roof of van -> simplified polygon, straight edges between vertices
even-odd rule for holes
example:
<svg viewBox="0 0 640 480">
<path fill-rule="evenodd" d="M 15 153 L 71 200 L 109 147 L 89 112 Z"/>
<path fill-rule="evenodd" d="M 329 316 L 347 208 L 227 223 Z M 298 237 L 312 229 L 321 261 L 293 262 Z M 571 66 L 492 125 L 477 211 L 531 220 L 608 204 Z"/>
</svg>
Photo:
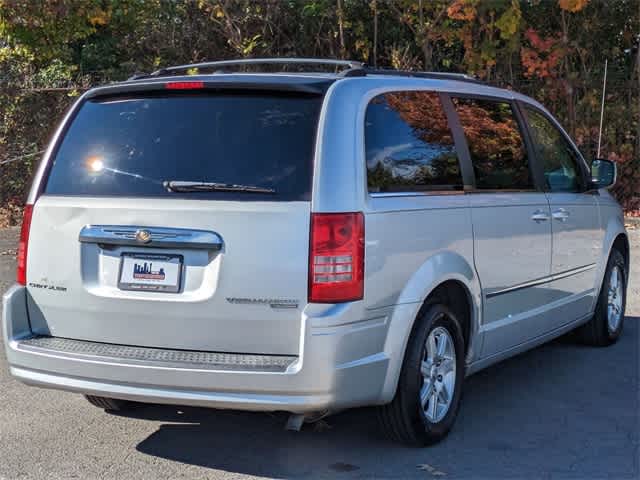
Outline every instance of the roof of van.
<svg viewBox="0 0 640 480">
<path fill-rule="evenodd" d="M 529 97 L 510 90 L 491 86 L 476 78 L 463 74 L 443 72 L 418 72 L 371 68 L 360 62 L 349 60 L 319 59 L 276 58 L 274 59 L 246 59 L 198 63 L 164 68 L 149 74 L 137 75 L 126 81 L 95 88 L 86 93 L 88 97 L 111 95 L 169 88 L 193 88 L 280 91 L 322 95 L 335 83 L 351 83 L 355 81 L 361 85 L 363 91 L 372 88 L 396 86 L 400 88 L 432 88 L 439 91 L 484 95 L 521 100 L 545 108 Z M 327 65 L 334 67 L 334 71 L 289 72 L 285 71 L 265 72 L 237 72 L 247 67 L 264 64 L 285 65 L 283 71 L 291 64 L 308 66 Z M 211 73 L 188 74 L 194 71 L 213 70 Z"/>
<path fill-rule="evenodd" d="M 112 91 L 117 91 L 156 88 L 163 82 L 177 89 L 182 81 L 185 88 L 195 88 L 198 83 L 202 89 L 221 87 L 237 89 L 263 87 L 272 90 L 284 90 L 314 93 L 324 93 L 335 82 L 342 79 L 358 77 L 374 77 L 383 76 L 387 78 L 405 77 L 450 80 L 481 84 L 480 80 L 464 74 L 441 72 L 422 72 L 372 68 L 361 62 L 353 60 L 318 58 L 246 58 L 231 60 L 211 61 L 164 67 L 150 73 L 133 75 L 129 80 L 98 89 L 94 94 L 107 94 Z M 312 70 L 292 73 L 288 71 L 292 66 Z M 248 73 L 247 69 L 254 69 L 257 65 L 261 68 L 257 73 Z"/>
</svg>

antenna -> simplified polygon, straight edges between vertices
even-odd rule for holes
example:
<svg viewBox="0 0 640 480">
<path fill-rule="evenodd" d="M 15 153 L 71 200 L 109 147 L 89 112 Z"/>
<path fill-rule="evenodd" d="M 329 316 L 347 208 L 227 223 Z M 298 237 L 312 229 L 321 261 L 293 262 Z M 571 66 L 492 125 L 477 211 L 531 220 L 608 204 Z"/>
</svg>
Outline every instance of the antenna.
<svg viewBox="0 0 640 480">
<path fill-rule="evenodd" d="M 604 105 L 605 99 L 606 85 L 607 73 L 608 59 L 605 59 L 604 77 L 602 94 L 601 107 L 600 119 L 599 130 L 598 142 L 597 153 L 596 158 L 600 158 L 601 142 L 603 123 Z"/>
</svg>

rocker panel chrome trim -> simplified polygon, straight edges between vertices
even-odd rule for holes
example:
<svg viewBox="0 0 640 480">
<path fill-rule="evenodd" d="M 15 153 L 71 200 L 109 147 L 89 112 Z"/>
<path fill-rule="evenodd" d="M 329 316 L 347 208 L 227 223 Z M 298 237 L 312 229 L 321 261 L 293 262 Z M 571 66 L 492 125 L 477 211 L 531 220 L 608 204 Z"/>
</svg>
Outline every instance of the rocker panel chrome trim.
<svg viewBox="0 0 640 480">
<path fill-rule="evenodd" d="M 494 291 L 486 294 L 486 298 L 491 298 L 500 295 L 513 292 L 519 290 L 532 287 L 564 278 L 584 272 L 589 270 L 595 268 L 596 264 L 594 263 L 569 270 L 537 279 L 512 286 L 507 288 Z"/>
</svg>

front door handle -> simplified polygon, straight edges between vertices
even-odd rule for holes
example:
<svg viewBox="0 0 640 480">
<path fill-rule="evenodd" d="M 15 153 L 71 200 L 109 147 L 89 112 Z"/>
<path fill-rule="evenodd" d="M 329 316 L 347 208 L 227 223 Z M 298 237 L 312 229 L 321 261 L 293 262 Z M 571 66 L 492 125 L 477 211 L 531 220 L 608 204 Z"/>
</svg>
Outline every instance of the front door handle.
<svg viewBox="0 0 640 480">
<path fill-rule="evenodd" d="M 569 212 L 562 208 L 559 208 L 559 209 L 553 212 L 552 214 L 553 218 L 562 222 L 566 222 L 570 215 Z"/>
<path fill-rule="evenodd" d="M 537 223 L 538 223 L 549 220 L 549 216 L 543 211 L 542 210 L 538 210 L 534 212 L 534 213 L 531 217 L 531 219 Z"/>
</svg>

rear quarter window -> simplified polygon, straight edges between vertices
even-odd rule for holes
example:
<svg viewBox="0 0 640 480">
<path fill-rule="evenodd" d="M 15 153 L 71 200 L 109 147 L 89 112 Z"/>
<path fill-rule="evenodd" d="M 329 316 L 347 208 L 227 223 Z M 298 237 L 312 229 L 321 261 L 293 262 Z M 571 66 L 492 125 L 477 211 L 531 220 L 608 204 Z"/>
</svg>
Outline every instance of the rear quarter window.
<svg viewBox="0 0 640 480">
<path fill-rule="evenodd" d="M 372 99 L 367 108 L 365 119 L 365 143 L 367 178 L 369 192 L 409 192 L 455 190 L 463 190 L 463 184 L 458 156 L 450 127 L 438 94 L 426 91 L 400 91 L 382 94 Z"/>
<path fill-rule="evenodd" d="M 321 96 L 251 93 L 195 94 L 189 93 L 106 98 L 87 100 L 76 114 L 56 152 L 44 192 L 56 195 L 174 197 L 213 199 L 272 200 L 308 200 L 310 196 L 313 156 L 318 118 L 322 100 Z M 162 183 L 171 180 L 251 185 L 275 190 L 275 194 L 226 192 L 169 192 Z"/>
</svg>

